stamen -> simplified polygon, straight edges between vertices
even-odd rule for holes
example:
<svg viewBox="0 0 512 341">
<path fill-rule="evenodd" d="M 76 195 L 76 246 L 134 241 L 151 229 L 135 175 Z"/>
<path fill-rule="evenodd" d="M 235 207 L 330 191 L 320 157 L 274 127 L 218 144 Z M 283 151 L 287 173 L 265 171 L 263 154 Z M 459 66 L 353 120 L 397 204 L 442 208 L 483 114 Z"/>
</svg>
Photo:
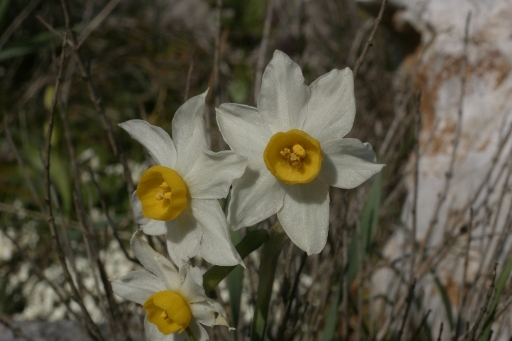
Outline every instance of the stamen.
<svg viewBox="0 0 512 341">
<path fill-rule="evenodd" d="M 160 316 L 161 317 L 164 319 L 168 319 L 169 317 L 166 311 L 164 310 Z"/>
<path fill-rule="evenodd" d="M 294 144 L 291 150 L 288 148 L 284 148 L 280 153 L 288 162 L 292 167 L 297 168 L 301 168 L 302 166 L 302 161 L 306 156 L 306 150 L 299 144 Z"/>
<path fill-rule="evenodd" d="M 158 186 L 163 190 L 161 190 L 156 194 L 155 199 L 159 201 L 164 200 L 164 199 L 170 201 L 172 197 L 172 194 L 170 186 L 165 181 L 160 185 Z"/>
<path fill-rule="evenodd" d="M 292 148 L 294 154 L 296 154 L 299 158 L 303 158 L 302 159 L 306 157 L 306 150 L 299 144 L 295 144 Z"/>
</svg>

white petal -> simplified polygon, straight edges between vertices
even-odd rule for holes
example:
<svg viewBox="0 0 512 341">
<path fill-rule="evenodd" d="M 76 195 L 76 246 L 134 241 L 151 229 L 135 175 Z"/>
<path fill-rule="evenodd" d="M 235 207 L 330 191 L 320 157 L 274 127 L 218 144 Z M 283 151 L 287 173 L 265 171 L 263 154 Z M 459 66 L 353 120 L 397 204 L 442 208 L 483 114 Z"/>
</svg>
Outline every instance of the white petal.
<svg viewBox="0 0 512 341">
<path fill-rule="evenodd" d="M 195 217 L 194 217 L 190 208 L 186 208 L 173 220 L 166 222 L 167 230 L 167 246 L 169 254 L 174 263 L 181 269 L 183 262 L 195 256 L 199 251 L 199 246 L 202 236 L 202 231 Z"/>
<path fill-rule="evenodd" d="M 308 113 L 302 129 L 321 143 L 333 139 L 339 139 L 346 135 L 352 128 L 356 111 L 354 93 L 353 75 L 350 69 L 346 68 L 343 70 L 334 70 L 320 77 L 310 85 L 311 93 L 307 108 Z"/>
<path fill-rule="evenodd" d="M 199 323 L 210 327 L 214 325 L 215 319 L 218 314 L 206 300 L 190 304 L 190 308 L 193 316 L 197 319 Z"/>
<path fill-rule="evenodd" d="M 182 268 L 184 279 L 183 283 L 179 290 L 180 293 L 189 304 L 203 301 L 207 299 L 204 288 L 200 285 L 198 284 L 194 275 L 191 270 L 194 269 L 200 270 L 198 268 L 190 267 L 186 263 Z"/>
<path fill-rule="evenodd" d="M 307 112 L 305 107 L 310 95 L 309 87 L 304 84 L 304 79 L 300 67 L 294 62 L 284 53 L 276 50 L 271 61 L 266 68 L 262 78 L 262 84 L 257 103 L 258 110 L 264 117 L 273 133 L 280 131 L 287 131 L 294 128 L 301 129 Z"/>
<path fill-rule="evenodd" d="M 273 135 L 263 117 L 256 108 L 243 105 L 229 103 L 221 105 L 217 110 L 217 122 L 223 137 L 232 150 L 239 154 L 248 157 L 248 164 L 254 168 L 264 166 L 263 156 L 263 152 L 271 137 Z"/>
<path fill-rule="evenodd" d="M 266 168 L 257 170 L 252 169 L 248 167 L 242 177 L 234 181 L 231 200 L 229 205 L 228 222 L 230 228 L 236 230 L 240 228 L 253 225 L 271 216 L 279 211 L 283 205 L 284 191 L 279 182 Z"/>
<path fill-rule="evenodd" d="M 137 303 L 143 305 L 147 298 L 153 294 L 153 293 L 166 290 L 165 284 L 157 277 L 144 270 L 137 271 L 133 271 L 124 276 L 118 277 L 111 282 L 114 293 L 123 298 Z"/>
<path fill-rule="evenodd" d="M 146 224 L 141 226 L 142 229 L 145 234 L 150 235 L 163 235 L 167 233 L 166 222 L 162 221 L 149 219 L 149 220 Z"/>
<path fill-rule="evenodd" d="M 227 321 L 226 317 L 227 315 L 222 305 L 210 298 L 206 298 L 207 301 L 210 305 L 218 314 L 216 314 L 216 319 L 215 317 L 214 325 L 221 325 L 229 327 L 229 323 Z"/>
<path fill-rule="evenodd" d="M 152 158 L 159 164 L 170 168 L 174 168 L 177 159 L 177 155 L 175 147 L 167 132 L 165 132 L 162 128 L 152 125 L 145 121 L 139 120 L 132 120 L 119 124 L 119 126 L 129 133 L 131 137 L 136 140 L 144 146 Z"/>
<path fill-rule="evenodd" d="M 148 321 L 146 315 L 144 322 L 145 331 L 146 335 L 146 340 L 149 341 L 186 341 L 187 339 L 187 335 L 185 331 L 181 334 L 174 333 L 169 335 L 165 335 L 161 333 L 160 332 L 156 326 Z"/>
<path fill-rule="evenodd" d="M 197 284 L 201 287 L 203 287 L 203 275 L 200 268 L 196 267 L 190 267 L 189 270 L 189 274 Z"/>
<path fill-rule="evenodd" d="M 131 239 L 131 247 L 135 255 L 142 265 L 164 282 L 168 290 L 172 290 L 179 287 L 182 283 L 182 279 L 174 265 L 162 255 L 151 248 L 147 242 L 140 237 L 140 232 L 136 232 Z"/>
<path fill-rule="evenodd" d="M 132 194 L 131 201 L 131 205 L 134 216 L 134 218 L 138 225 L 145 225 L 149 223 L 150 219 L 146 218 L 143 214 L 142 209 L 142 204 L 136 194 L 135 190 Z"/>
<path fill-rule="evenodd" d="M 205 108 L 205 102 L 206 92 L 200 95 L 193 97 L 186 102 L 179 108 L 174 116 L 172 123 L 172 135 L 176 147 L 178 158 L 175 169 L 183 178 L 192 168 L 205 149 L 208 149 L 204 119 L 203 116 Z"/>
<path fill-rule="evenodd" d="M 200 248 L 201 256 L 207 261 L 212 264 L 224 266 L 243 264 L 238 253 L 231 242 L 228 231 L 226 219 L 218 200 L 209 200 L 191 199 L 191 205 L 193 214 L 197 221 L 203 233 Z"/>
<path fill-rule="evenodd" d="M 282 226 L 292 241 L 309 255 L 321 252 L 326 243 L 328 233 L 329 215 L 329 197 L 327 185 L 317 178 L 309 183 L 297 185 L 283 185 L 286 189 L 286 193 L 282 209 L 277 214 Z"/>
<path fill-rule="evenodd" d="M 234 179 L 239 178 L 244 172 L 248 161 L 245 157 L 238 155 L 231 151 L 226 151 L 215 153 L 205 150 L 191 171 L 190 170 L 184 179 L 187 184 L 191 197 L 198 199 L 218 199 L 227 197 L 231 185 Z"/>
<path fill-rule="evenodd" d="M 193 318 L 190 323 L 188 328 L 189 328 L 196 339 L 198 341 L 205 341 L 209 340 L 209 336 L 206 330 L 199 324 L 197 320 Z"/>
<path fill-rule="evenodd" d="M 349 138 L 338 140 L 332 140 L 320 145 L 324 154 L 323 158 L 322 167 L 319 176 L 322 179 L 328 184 L 340 188 L 350 189 L 358 186 L 380 171 L 385 165 L 376 163 L 376 157 L 370 144 L 362 142 L 356 139 Z"/>
</svg>

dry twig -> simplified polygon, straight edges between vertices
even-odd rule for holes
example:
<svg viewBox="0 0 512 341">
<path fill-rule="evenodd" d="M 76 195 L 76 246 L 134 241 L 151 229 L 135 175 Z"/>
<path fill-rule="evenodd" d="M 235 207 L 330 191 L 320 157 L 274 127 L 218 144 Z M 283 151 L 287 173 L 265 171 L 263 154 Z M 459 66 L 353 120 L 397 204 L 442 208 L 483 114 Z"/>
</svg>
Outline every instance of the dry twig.
<svg viewBox="0 0 512 341">
<path fill-rule="evenodd" d="M 274 4 L 274 0 L 268 0 L 267 6 L 263 32 L 260 45 L 258 52 L 258 56 L 257 60 L 255 73 L 254 94 L 254 103 L 256 103 L 259 95 L 261 85 L 261 81 L 266 52 L 268 44 L 271 25 L 272 19 L 272 15 Z"/>
<path fill-rule="evenodd" d="M 55 219 L 53 213 L 51 198 L 50 162 L 51 143 L 51 139 L 53 131 L 56 104 L 59 91 L 59 87 L 61 82 L 66 49 L 66 38 L 63 38 L 62 49 L 58 69 L 58 73 L 55 84 L 55 91 L 52 100 L 51 110 L 49 116 L 48 129 L 45 141 L 44 157 L 43 161 L 44 169 L 45 197 L 45 202 L 47 215 L 47 219 L 54 245 L 59 260 L 64 273 L 65 278 L 71 288 L 73 297 L 80 307 L 90 336 L 95 340 L 104 341 L 97 325 L 93 322 L 91 317 L 85 306 L 83 301 L 74 283 L 71 275 L 69 271 L 63 251 L 61 247 L 55 224 Z"/>
<path fill-rule="evenodd" d="M 367 41 L 360 56 L 355 64 L 353 74 L 354 78 L 356 78 L 360 68 L 368 51 L 369 47 L 373 44 L 373 39 L 379 25 L 382 19 L 382 18 L 387 1 L 388 0 L 382 0 L 381 6 L 377 17 L 374 22 L 373 28 Z"/>
</svg>

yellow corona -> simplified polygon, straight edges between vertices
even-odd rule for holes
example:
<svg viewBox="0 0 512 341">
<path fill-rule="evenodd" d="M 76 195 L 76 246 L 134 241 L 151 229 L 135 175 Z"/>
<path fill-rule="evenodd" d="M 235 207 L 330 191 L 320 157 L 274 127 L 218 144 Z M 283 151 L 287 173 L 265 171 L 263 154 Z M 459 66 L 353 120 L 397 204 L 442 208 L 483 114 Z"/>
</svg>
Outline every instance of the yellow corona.
<svg viewBox="0 0 512 341">
<path fill-rule="evenodd" d="M 188 190 L 185 182 L 177 172 L 164 166 L 153 166 L 146 171 L 142 176 L 137 187 L 136 193 L 142 204 L 142 209 L 143 215 L 147 218 L 164 221 L 172 220 L 178 216 L 188 204 Z"/>
<path fill-rule="evenodd" d="M 162 334 L 167 335 L 174 333 L 182 333 L 187 328 L 190 323 L 192 316 L 189 306 L 184 299 L 179 293 L 166 290 L 154 293 L 144 303 L 143 307 L 147 312 L 147 318 L 149 322 L 154 324 Z"/>
<path fill-rule="evenodd" d="M 318 141 L 303 131 L 295 129 L 285 132 L 278 132 L 271 137 L 264 151 L 264 161 L 269 171 L 279 180 L 287 184 L 302 184 L 310 182 L 319 174 L 323 158 L 323 155 Z"/>
</svg>

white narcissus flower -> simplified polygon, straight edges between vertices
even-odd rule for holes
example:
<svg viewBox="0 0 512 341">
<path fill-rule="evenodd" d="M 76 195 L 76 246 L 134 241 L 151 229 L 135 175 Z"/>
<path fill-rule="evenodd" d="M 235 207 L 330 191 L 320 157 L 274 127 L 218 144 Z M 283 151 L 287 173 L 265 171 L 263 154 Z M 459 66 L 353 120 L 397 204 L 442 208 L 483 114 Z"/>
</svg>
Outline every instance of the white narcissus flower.
<svg viewBox="0 0 512 341">
<path fill-rule="evenodd" d="M 203 279 L 199 269 L 185 264 L 181 267 L 179 272 L 175 265 L 150 247 L 141 237 L 137 231 L 132 238 L 131 243 L 132 250 L 141 263 L 148 270 L 140 270 L 131 272 L 112 281 L 112 287 L 115 294 L 125 299 L 141 304 L 146 312 L 145 322 L 145 330 L 148 341 L 178 341 L 187 340 L 187 336 L 196 341 L 204 341 L 209 339 L 208 334 L 201 324 L 206 326 L 221 325 L 228 326 L 224 309 L 221 305 L 206 296 L 202 284 Z"/>
<path fill-rule="evenodd" d="M 233 229 L 255 224 L 276 213 L 285 231 L 294 243 L 309 254 L 319 253 L 325 246 L 328 233 L 329 202 L 328 185 L 347 189 L 356 187 L 381 170 L 384 165 L 376 163 L 376 157 L 370 144 L 351 138 L 342 138 L 351 130 L 355 115 L 355 104 L 352 73 L 350 69 L 334 70 L 320 77 L 309 86 L 305 85 L 300 67 L 282 52 L 276 51 L 263 76 L 261 89 L 257 102 L 257 108 L 235 104 L 223 104 L 217 111 L 217 121 L 224 139 L 235 152 L 248 158 L 247 169 L 243 176 L 233 182 L 232 199 L 229 206 L 228 222 Z"/>
<path fill-rule="evenodd" d="M 177 110 L 172 122 L 172 140 L 164 130 L 141 120 L 131 120 L 118 125 L 146 148 L 158 165 L 150 168 L 142 175 L 132 199 L 132 207 L 138 222 L 146 234 L 153 235 L 167 234 L 168 250 L 172 260 L 179 266 L 185 261 L 199 253 L 208 262 L 219 265 L 234 265 L 243 263 L 231 242 L 224 213 L 217 199 L 226 198 L 232 181 L 242 175 L 246 166 L 246 158 L 229 151 L 214 153 L 209 151 L 203 116 L 205 108 L 206 91 L 204 94 L 191 98 Z"/>
</svg>

